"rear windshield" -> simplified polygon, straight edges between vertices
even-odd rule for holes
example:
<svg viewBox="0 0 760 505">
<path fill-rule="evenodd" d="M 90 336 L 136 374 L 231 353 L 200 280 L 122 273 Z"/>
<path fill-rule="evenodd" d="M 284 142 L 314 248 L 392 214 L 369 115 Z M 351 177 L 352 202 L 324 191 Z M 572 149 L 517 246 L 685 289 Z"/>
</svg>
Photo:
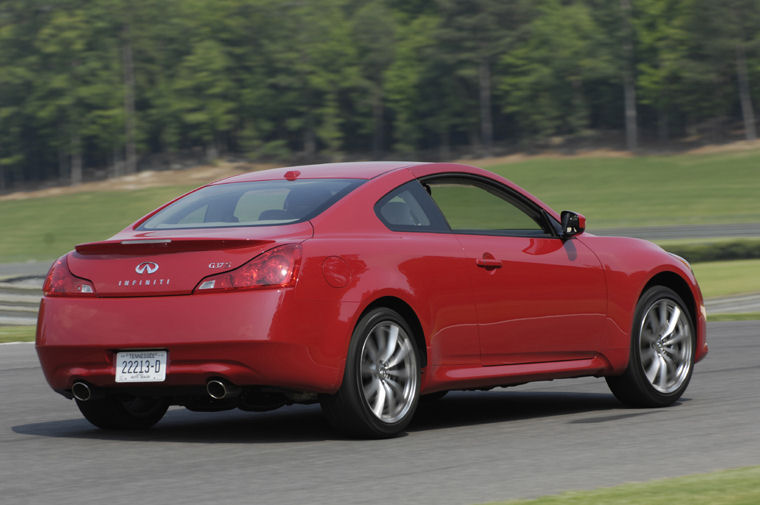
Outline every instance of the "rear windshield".
<svg viewBox="0 0 760 505">
<path fill-rule="evenodd" d="M 306 179 L 293 181 L 261 181 L 221 184 L 204 187 L 171 204 L 144 222 L 138 229 L 147 230 L 249 226 L 267 226 L 289 224 L 313 218 L 365 181 L 357 179 Z"/>
</svg>

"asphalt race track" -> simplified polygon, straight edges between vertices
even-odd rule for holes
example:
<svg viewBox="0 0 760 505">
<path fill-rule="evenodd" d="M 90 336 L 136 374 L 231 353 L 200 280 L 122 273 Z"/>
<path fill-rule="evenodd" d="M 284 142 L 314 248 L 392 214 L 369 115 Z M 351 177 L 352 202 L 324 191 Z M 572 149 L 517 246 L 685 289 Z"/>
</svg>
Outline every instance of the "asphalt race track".
<svg viewBox="0 0 760 505">
<path fill-rule="evenodd" d="M 208 503 L 221 504 L 470 504 L 604 486 L 735 467 L 760 464 L 760 321 L 715 323 L 709 324 L 710 355 L 699 365 L 682 402 L 670 408 L 651 410 L 622 408 L 611 395 L 602 379 L 579 379 L 539 383 L 488 392 L 453 393 L 438 402 L 423 405 L 407 435 L 388 441 L 358 441 L 342 439 L 330 430 L 316 406 L 292 407 L 262 414 L 235 411 L 204 415 L 173 408 L 153 430 L 139 433 L 101 432 L 82 419 L 73 403 L 52 392 L 45 383 L 31 344 L 0 345 L 0 376 L 3 389 L 0 407 L 0 503 L 18 505 Z"/>
</svg>

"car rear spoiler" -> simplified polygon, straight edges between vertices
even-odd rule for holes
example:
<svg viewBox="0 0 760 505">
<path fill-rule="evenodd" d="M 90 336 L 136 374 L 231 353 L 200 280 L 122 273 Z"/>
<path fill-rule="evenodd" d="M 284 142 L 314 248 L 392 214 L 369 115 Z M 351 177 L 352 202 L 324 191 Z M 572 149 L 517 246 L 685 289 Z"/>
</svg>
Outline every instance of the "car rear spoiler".
<svg viewBox="0 0 760 505">
<path fill-rule="evenodd" d="M 75 248 L 78 253 L 85 255 L 117 254 L 130 255 L 151 254 L 228 249 L 259 247 L 266 244 L 276 242 L 272 240 L 243 239 L 223 238 L 168 238 L 166 239 L 144 239 L 110 240 L 79 244 Z"/>
</svg>

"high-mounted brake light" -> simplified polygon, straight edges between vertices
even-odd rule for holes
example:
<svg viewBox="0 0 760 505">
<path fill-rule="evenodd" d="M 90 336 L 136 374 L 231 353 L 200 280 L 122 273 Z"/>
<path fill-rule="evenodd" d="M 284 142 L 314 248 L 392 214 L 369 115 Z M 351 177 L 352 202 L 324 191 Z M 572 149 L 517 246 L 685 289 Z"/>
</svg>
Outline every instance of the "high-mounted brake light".
<svg viewBox="0 0 760 505">
<path fill-rule="evenodd" d="M 67 260 L 68 255 L 63 255 L 51 266 L 43 286 L 43 292 L 45 296 L 95 296 L 94 286 L 91 281 L 76 276 L 72 274 L 68 267 Z"/>
<path fill-rule="evenodd" d="M 267 288 L 281 288 L 293 286 L 296 281 L 301 259 L 301 246 L 297 244 L 288 244 L 271 249 L 259 255 L 237 269 L 209 276 L 202 279 L 193 292 L 210 292 L 244 290 Z"/>
</svg>

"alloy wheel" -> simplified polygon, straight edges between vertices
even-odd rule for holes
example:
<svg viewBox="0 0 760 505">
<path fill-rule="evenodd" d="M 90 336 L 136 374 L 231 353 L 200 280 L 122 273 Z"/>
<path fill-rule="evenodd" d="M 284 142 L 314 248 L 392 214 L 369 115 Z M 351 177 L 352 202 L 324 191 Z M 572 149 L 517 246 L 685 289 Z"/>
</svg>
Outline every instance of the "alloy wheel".
<svg viewBox="0 0 760 505">
<path fill-rule="evenodd" d="M 391 321 L 384 321 L 377 324 L 369 331 L 361 350 L 361 358 L 359 362 L 361 389 L 364 400 L 374 416 L 384 423 L 396 423 L 404 417 L 413 405 L 417 389 L 418 372 L 416 359 L 411 338 L 401 326 Z"/>
<path fill-rule="evenodd" d="M 639 346 L 641 367 L 647 380 L 656 391 L 663 394 L 668 394 L 678 390 L 688 377 L 692 366 L 693 340 L 691 333 L 691 326 L 688 321 L 688 315 L 674 300 L 663 298 L 652 303 L 647 310 L 641 324 Z"/>
</svg>

